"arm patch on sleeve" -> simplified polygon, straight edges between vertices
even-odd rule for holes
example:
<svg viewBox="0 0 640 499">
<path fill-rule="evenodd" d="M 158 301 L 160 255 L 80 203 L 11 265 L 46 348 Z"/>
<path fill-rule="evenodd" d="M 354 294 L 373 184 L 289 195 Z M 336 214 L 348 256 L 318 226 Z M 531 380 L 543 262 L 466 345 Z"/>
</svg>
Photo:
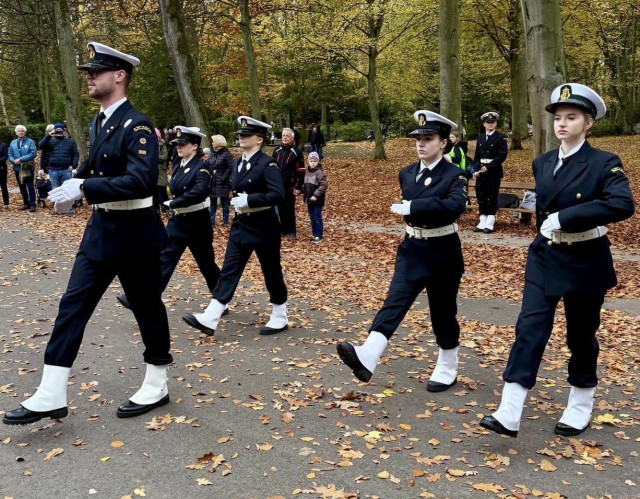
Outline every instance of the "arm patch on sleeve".
<svg viewBox="0 0 640 499">
<path fill-rule="evenodd" d="M 211 175 L 211 173 L 206 169 L 200 169 L 200 173 L 201 172 L 207 173 L 210 177 Z"/>
<path fill-rule="evenodd" d="M 611 173 L 620 173 L 624 174 L 624 171 L 622 167 L 615 167 L 611 169 Z"/>
<path fill-rule="evenodd" d="M 151 134 L 153 133 L 151 129 L 148 127 L 144 125 L 139 125 L 133 128 L 133 132 L 144 131 L 148 133 Z"/>
</svg>

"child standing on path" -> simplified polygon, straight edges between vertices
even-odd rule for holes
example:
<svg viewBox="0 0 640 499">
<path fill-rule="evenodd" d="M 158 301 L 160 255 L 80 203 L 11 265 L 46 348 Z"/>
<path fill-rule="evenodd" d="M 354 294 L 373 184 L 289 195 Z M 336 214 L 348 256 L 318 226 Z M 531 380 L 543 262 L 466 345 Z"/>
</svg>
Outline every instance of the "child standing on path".
<svg viewBox="0 0 640 499">
<path fill-rule="evenodd" d="M 328 183 L 324 171 L 320 162 L 320 155 L 316 152 L 311 152 L 308 157 L 308 164 L 303 183 L 297 192 L 302 193 L 304 201 L 307 205 L 310 219 L 313 238 L 312 242 L 316 244 L 321 242 L 323 238 L 323 227 L 322 212 L 325 202 L 325 195 Z"/>
</svg>

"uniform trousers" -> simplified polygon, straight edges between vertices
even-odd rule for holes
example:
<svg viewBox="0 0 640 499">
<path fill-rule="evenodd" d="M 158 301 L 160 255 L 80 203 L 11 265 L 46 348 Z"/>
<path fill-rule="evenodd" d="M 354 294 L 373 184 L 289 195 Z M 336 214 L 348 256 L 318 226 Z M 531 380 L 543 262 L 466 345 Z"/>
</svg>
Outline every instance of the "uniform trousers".
<svg viewBox="0 0 640 499">
<path fill-rule="evenodd" d="M 272 240 L 256 243 L 241 243 L 229 238 L 227 245 L 225 257 L 217 286 L 214 292 L 214 298 L 223 304 L 230 303 L 251 254 L 255 251 L 261 267 L 267 289 L 270 295 L 270 303 L 278 305 L 286 303 L 288 295 L 284 281 L 280 259 L 280 250 L 281 242 L 279 238 Z"/>
<path fill-rule="evenodd" d="M 521 311 L 516 326 L 516 339 L 511 349 L 507 366 L 503 376 L 504 381 L 517 383 L 528 389 L 533 388 L 545 348 L 551 334 L 555 310 L 562 297 L 564 301 L 567 329 L 567 345 L 571 353 L 568 368 L 568 382 L 573 386 L 581 388 L 593 387 L 597 385 L 597 377 L 596 373 L 599 348 L 596 333 L 600 323 L 600 312 L 606 291 L 587 294 L 573 294 L 563 297 L 545 295 L 543 286 L 527 280 L 525 284 Z"/>
<path fill-rule="evenodd" d="M 456 301 L 461 275 L 433 275 L 427 278 L 416 280 L 410 280 L 400 272 L 395 272 L 392 279 L 387 297 L 382 307 L 376 316 L 369 330 L 381 333 L 390 339 L 413 304 L 419 294 L 426 289 L 429 303 L 431 322 L 438 346 L 443 349 L 452 349 L 458 346 L 460 330 L 456 317 L 457 311 L 457 305 Z"/>
<path fill-rule="evenodd" d="M 157 365 L 166 365 L 173 361 L 170 351 L 170 339 L 166 309 L 161 299 L 162 289 L 162 279 L 158 254 L 135 259 L 98 261 L 88 259 L 81 250 L 76 256 L 67 289 L 61 300 L 52 335 L 45 352 L 45 364 L 64 367 L 71 367 L 78 353 L 86 326 L 99 301 L 115 277 L 119 278 L 139 327 L 145 349 L 143 356 L 146 363 Z"/>
<path fill-rule="evenodd" d="M 185 250 L 189 248 L 201 272 L 205 279 L 207 286 L 212 294 L 216 287 L 220 274 L 220 269 L 216 264 L 212 242 L 206 239 L 190 239 L 174 237 L 169 237 L 169 243 L 163 250 L 160 256 L 160 263 L 162 275 L 161 287 L 161 291 L 165 290 L 174 272 L 177 265 Z"/>
<path fill-rule="evenodd" d="M 498 210 L 498 198 L 501 178 L 487 173 L 487 172 L 479 174 L 476 180 L 476 193 L 479 210 L 479 214 L 484 215 L 495 215 Z"/>
</svg>

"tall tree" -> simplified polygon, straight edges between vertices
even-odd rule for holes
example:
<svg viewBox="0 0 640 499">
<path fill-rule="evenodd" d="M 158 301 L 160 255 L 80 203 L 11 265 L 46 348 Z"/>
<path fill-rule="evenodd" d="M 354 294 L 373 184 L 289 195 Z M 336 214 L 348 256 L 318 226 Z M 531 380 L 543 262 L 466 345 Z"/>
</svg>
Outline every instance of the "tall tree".
<svg viewBox="0 0 640 499">
<path fill-rule="evenodd" d="M 537 156 L 557 146 L 558 142 L 553 131 L 553 117 L 543 109 L 550 100 L 550 95 L 554 88 L 566 81 L 566 73 L 564 52 L 562 36 L 562 20 L 559 0 L 521 0 L 521 4 L 526 40 L 529 97 L 534 135 L 534 155 Z"/>
<path fill-rule="evenodd" d="M 167 49 L 174 75 L 187 125 L 199 127 L 206 136 L 203 140 L 203 146 L 209 146 L 209 131 L 206 118 L 206 111 L 202 103 L 200 78 L 196 61 L 188 40 L 184 19 L 181 0 L 158 0 L 161 14 Z"/>
<path fill-rule="evenodd" d="M 459 51 L 459 5 L 458 0 L 439 0 L 439 20 L 440 70 L 440 110 L 443 115 L 462 126 L 461 89 Z"/>
</svg>

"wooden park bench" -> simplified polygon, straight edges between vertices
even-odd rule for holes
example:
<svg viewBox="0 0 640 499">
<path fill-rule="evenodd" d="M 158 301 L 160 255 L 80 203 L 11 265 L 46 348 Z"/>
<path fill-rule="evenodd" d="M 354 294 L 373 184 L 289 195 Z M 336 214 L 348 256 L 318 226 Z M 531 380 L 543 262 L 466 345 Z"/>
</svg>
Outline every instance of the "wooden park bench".
<svg viewBox="0 0 640 499">
<path fill-rule="evenodd" d="M 535 182 L 502 182 L 500 186 L 500 192 L 505 192 L 516 194 L 520 203 L 522 202 L 525 192 L 529 190 L 534 192 L 535 188 Z M 476 179 L 470 179 L 468 185 L 469 189 L 468 193 L 468 197 L 471 204 L 467 205 L 467 210 L 478 210 L 477 199 L 475 189 Z M 499 211 L 504 211 L 514 213 L 520 213 L 535 214 L 534 210 L 519 208 L 499 208 Z"/>
</svg>

